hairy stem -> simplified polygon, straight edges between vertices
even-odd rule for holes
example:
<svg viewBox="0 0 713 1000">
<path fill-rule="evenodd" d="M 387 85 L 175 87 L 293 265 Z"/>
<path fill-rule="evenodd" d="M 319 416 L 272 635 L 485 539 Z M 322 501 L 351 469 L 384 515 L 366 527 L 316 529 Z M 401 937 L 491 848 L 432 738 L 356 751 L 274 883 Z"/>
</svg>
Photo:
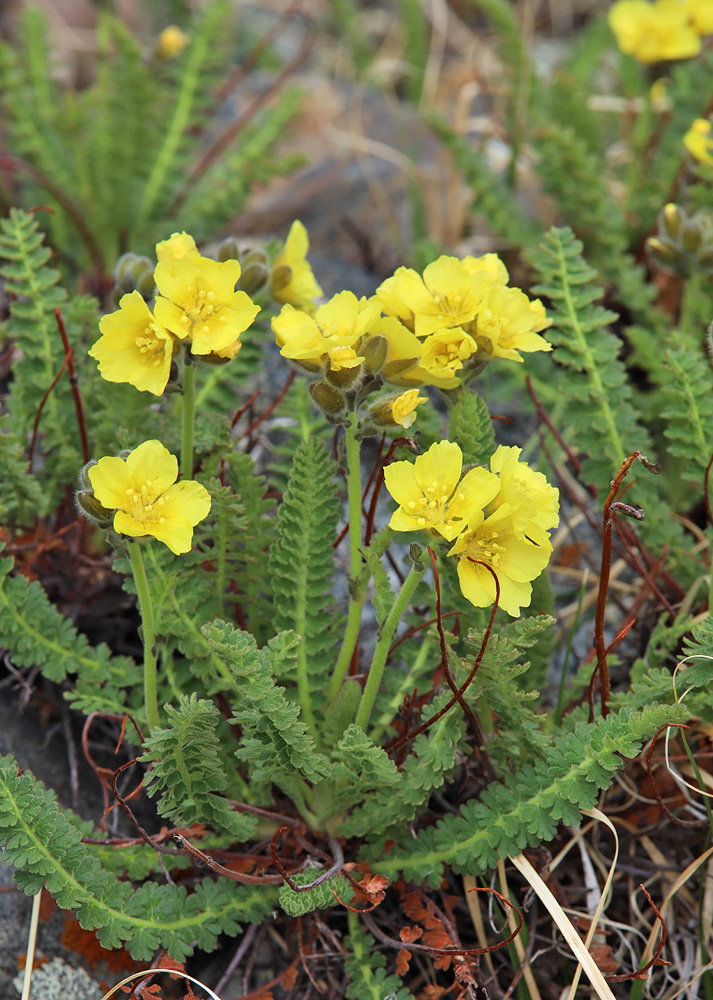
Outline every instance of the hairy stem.
<svg viewBox="0 0 713 1000">
<path fill-rule="evenodd" d="M 155 626 L 154 615 L 145 568 L 140 548 L 140 542 L 135 540 L 129 543 L 129 552 L 131 568 L 136 586 L 142 623 L 144 654 L 144 699 L 147 718 L 150 732 L 159 725 L 159 716 L 157 700 L 157 677 L 155 648 Z"/>
<path fill-rule="evenodd" d="M 425 570 L 425 566 L 413 565 L 380 632 L 376 646 L 370 671 L 364 689 L 355 721 L 365 732 L 386 664 L 393 636 L 401 618 Z"/>
</svg>

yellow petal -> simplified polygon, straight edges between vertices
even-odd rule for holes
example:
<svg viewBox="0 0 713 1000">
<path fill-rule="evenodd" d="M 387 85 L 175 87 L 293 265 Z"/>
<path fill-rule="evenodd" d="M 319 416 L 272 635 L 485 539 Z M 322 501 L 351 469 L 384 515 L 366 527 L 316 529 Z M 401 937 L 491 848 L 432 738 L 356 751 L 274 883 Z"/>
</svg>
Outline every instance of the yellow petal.
<svg viewBox="0 0 713 1000">
<path fill-rule="evenodd" d="M 88 470 L 88 477 L 96 497 L 103 506 L 109 509 L 118 508 L 125 501 L 127 488 L 131 486 L 130 476 L 124 460 L 118 457 L 107 456 L 100 459 L 97 464 Z"/>
<path fill-rule="evenodd" d="M 421 492 L 428 496 L 427 490 L 438 490 L 438 500 L 443 496 L 451 496 L 458 482 L 462 467 L 462 453 L 460 448 L 455 442 L 441 441 L 435 444 L 424 454 L 417 457 L 414 464 L 414 473 L 416 481 L 421 488 Z"/>
<path fill-rule="evenodd" d="M 399 461 L 390 464 L 384 470 L 384 479 L 387 490 L 400 506 L 407 511 L 418 509 L 418 505 L 423 497 L 423 493 L 416 479 L 413 464 L 407 461 Z M 401 530 L 412 530 L 410 529 L 397 529 Z"/>
<path fill-rule="evenodd" d="M 127 471 L 136 490 L 140 491 L 143 485 L 151 482 L 151 491 L 154 497 L 161 495 L 175 482 L 178 475 L 178 462 L 176 457 L 170 453 L 160 441 L 154 439 L 142 443 L 130 453 L 126 460 Z"/>
</svg>

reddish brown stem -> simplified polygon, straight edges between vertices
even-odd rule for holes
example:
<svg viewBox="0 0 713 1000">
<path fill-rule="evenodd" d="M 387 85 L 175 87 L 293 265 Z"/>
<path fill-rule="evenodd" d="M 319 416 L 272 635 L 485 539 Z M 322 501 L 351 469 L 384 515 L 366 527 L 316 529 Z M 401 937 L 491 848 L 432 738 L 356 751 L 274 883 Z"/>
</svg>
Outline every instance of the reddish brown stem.
<svg viewBox="0 0 713 1000">
<path fill-rule="evenodd" d="M 68 366 L 69 356 L 66 356 L 62 365 L 59 371 L 44 394 L 39 404 L 34 420 L 28 455 L 28 473 L 32 472 L 32 467 L 39 424 L 42 412 L 48 398 L 60 379 L 66 367 Z"/>
<path fill-rule="evenodd" d="M 256 885 L 281 884 L 283 877 L 271 875 L 254 876 L 232 870 L 221 865 L 212 858 L 196 848 L 182 835 L 174 832 L 173 838 L 180 848 L 184 849 L 192 858 L 216 873 L 237 882 Z M 180 853 L 178 850 L 170 853 Z"/>
<path fill-rule="evenodd" d="M 0 169 L 4 169 L 25 174 L 46 191 L 53 196 L 71 219 L 87 250 L 98 279 L 104 275 L 104 264 L 102 251 L 85 221 L 84 213 L 47 174 L 29 163 L 16 157 L 2 154 L 0 158 Z"/>
<path fill-rule="evenodd" d="M 379 496 L 384 480 L 384 469 L 389 464 L 397 446 L 408 447 L 413 453 L 418 454 L 418 447 L 414 439 L 406 437 L 399 437 L 394 440 L 388 450 L 382 462 L 374 487 L 366 519 L 365 536 L 365 543 L 367 546 L 373 533 L 375 514 Z"/>
<path fill-rule="evenodd" d="M 478 719 L 472 709 L 466 702 L 459 690 L 450 668 L 447 645 L 442 621 L 440 584 L 435 555 L 431 547 L 427 546 L 428 551 L 432 564 L 436 594 L 436 621 L 440 644 L 441 660 L 441 667 L 449 687 L 457 699 L 469 724 L 474 741 L 475 751 L 480 753 L 485 742 L 485 738 Z M 486 756 L 484 762 L 489 773 L 488 778 L 494 781 L 495 775 Z"/>
<path fill-rule="evenodd" d="M 642 968 L 630 973 L 608 976 L 604 977 L 607 982 L 622 982 L 630 980 L 640 980 L 648 978 L 648 972 L 655 965 L 671 966 L 671 962 L 666 961 L 660 958 L 662 952 L 666 941 L 667 931 L 662 915 L 654 903 L 649 893 L 643 884 L 638 887 L 644 892 L 654 912 L 662 927 L 662 934 L 650 961 Z"/>
<path fill-rule="evenodd" d="M 295 376 L 295 370 L 291 370 L 281 391 L 278 395 L 262 414 L 249 426 L 242 436 L 243 438 L 247 438 L 275 409 L 283 400 L 294 380 Z"/>
<path fill-rule="evenodd" d="M 601 691 L 601 708 L 603 717 L 607 717 L 609 713 L 610 684 L 607 660 L 607 649 L 604 636 L 605 616 L 608 588 L 611 569 L 612 531 L 613 518 L 616 510 L 615 502 L 623 481 L 634 461 L 638 459 L 651 471 L 657 471 L 641 454 L 637 449 L 622 463 L 612 484 L 603 508 L 603 520 L 602 551 L 598 597 L 595 618 L 595 645 L 597 657 L 597 666 L 595 672 L 599 672 Z"/>
<path fill-rule="evenodd" d="M 74 401 L 78 424 L 84 465 L 90 460 L 90 453 L 83 411 L 83 407 L 77 378 L 74 366 L 74 352 L 69 341 L 61 310 L 56 308 L 55 316 L 65 351 L 65 357 L 69 373 L 69 379 Z"/>
<path fill-rule="evenodd" d="M 500 598 L 500 587 L 497 575 L 489 565 L 471 557 L 467 557 L 470 561 L 484 566 L 494 578 L 496 590 L 496 597 L 487 627 L 474 665 L 464 684 L 459 688 L 454 696 L 442 709 L 411 732 L 399 737 L 389 748 L 389 754 L 399 750 L 405 743 L 409 742 L 426 730 L 446 714 L 461 697 L 473 680 L 483 658 L 491 633 Z"/>
<path fill-rule="evenodd" d="M 302 886 L 296 884 L 280 861 L 277 855 L 276 840 L 289 827 L 283 826 L 274 833 L 271 843 L 271 849 L 273 861 L 283 879 L 294 892 L 305 892 L 318 886 L 340 871 L 344 863 L 343 853 L 340 845 L 334 837 L 329 838 L 330 847 L 333 853 L 334 862 L 331 867 L 321 874 L 311 882 Z"/>
</svg>

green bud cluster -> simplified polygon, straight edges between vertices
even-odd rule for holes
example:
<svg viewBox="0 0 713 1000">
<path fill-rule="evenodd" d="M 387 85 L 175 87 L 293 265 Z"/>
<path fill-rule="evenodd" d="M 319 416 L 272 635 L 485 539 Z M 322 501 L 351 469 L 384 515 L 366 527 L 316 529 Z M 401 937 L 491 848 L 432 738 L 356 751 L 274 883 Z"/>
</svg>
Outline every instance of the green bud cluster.
<svg viewBox="0 0 713 1000">
<path fill-rule="evenodd" d="M 660 210 L 658 218 L 658 234 L 646 241 L 647 250 L 658 265 L 673 272 L 682 278 L 686 278 L 696 272 L 709 273 L 713 271 L 713 213 L 705 208 L 688 217 L 685 209 L 673 203 L 668 203 Z"/>
<path fill-rule="evenodd" d="M 127 252 L 118 259 L 114 269 L 115 289 L 114 297 L 117 303 L 122 296 L 136 290 L 147 300 L 153 295 L 155 288 L 154 278 L 155 262 L 144 256 L 139 255 L 133 252 Z"/>
<path fill-rule="evenodd" d="M 237 288 L 252 296 L 260 292 L 266 285 L 270 275 L 268 255 L 262 247 L 242 247 L 235 237 L 229 236 L 220 243 L 217 253 L 217 259 L 222 262 L 229 260 L 238 260 L 241 265 L 241 274 Z M 289 273 L 286 280 L 289 281 Z"/>
</svg>

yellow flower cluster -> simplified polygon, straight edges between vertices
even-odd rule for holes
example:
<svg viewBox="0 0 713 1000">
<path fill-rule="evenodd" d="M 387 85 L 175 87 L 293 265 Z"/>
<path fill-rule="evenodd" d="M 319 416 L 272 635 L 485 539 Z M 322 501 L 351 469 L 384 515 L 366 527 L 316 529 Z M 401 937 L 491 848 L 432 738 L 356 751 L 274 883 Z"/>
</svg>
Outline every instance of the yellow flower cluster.
<svg viewBox="0 0 713 1000">
<path fill-rule="evenodd" d="M 271 324 L 282 354 L 308 371 L 323 374 L 336 385 L 340 381 L 329 375 L 344 369 L 377 371 L 386 382 L 405 387 L 433 385 L 443 389 L 453 389 L 493 357 L 521 361 L 519 351 L 548 351 L 552 347 L 538 334 L 551 324 L 539 299 L 532 301 L 519 289 L 508 286 L 508 270 L 495 254 L 459 259 L 445 255 L 426 267 L 422 276 L 412 269 L 401 267 L 377 289 L 375 296 L 359 300 L 350 292 L 340 292 L 313 313 L 289 301 Z"/>
<path fill-rule="evenodd" d="M 176 458 L 156 439 L 141 444 L 124 458 L 107 456 L 102 458 L 86 472 L 95 497 L 104 508 L 113 513 L 113 527 L 118 533 L 134 537 L 153 537 L 164 543 L 176 554 L 188 552 L 191 548 L 193 527 L 207 516 L 211 507 L 211 499 L 205 487 L 194 481 L 182 481 L 177 483 L 178 465 Z"/>
<path fill-rule="evenodd" d="M 648 63 L 694 57 L 701 49 L 701 37 L 713 33 L 713 2 L 706 0 L 618 0 L 609 11 L 608 20 L 621 51 L 631 55 L 640 62 Z"/>
<path fill-rule="evenodd" d="M 496 586 L 488 566 L 496 573 L 500 589 L 500 606 L 513 617 L 530 604 L 532 591 L 531 583 L 547 565 L 553 551 L 548 532 L 558 524 L 559 493 L 543 476 L 519 460 L 521 448 L 499 446 L 490 461 L 490 470 L 475 467 L 462 475 L 462 452 L 457 444 L 442 440 L 411 462 L 394 462 L 385 469 L 385 485 L 399 506 L 388 524 L 395 531 L 421 531 L 452 544 L 449 554 L 458 560 L 458 577 L 463 595 L 477 607 L 487 607 L 496 601 Z"/>
<path fill-rule="evenodd" d="M 242 270 L 237 260 L 220 262 L 201 256 L 192 237 L 182 232 L 156 246 L 158 263 L 153 274 L 157 292 L 153 313 L 137 290 L 121 297 L 118 310 L 103 317 L 98 325 L 102 335 L 88 353 L 98 361 L 101 376 L 109 382 L 127 382 L 140 390 L 162 395 L 169 378 L 172 358 L 182 341 L 190 346 L 190 354 L 230 359 L 240 350 L 239 336 L 252 324 L 260 309 L 245 292 L 235 290 Z"/>
</svg>

